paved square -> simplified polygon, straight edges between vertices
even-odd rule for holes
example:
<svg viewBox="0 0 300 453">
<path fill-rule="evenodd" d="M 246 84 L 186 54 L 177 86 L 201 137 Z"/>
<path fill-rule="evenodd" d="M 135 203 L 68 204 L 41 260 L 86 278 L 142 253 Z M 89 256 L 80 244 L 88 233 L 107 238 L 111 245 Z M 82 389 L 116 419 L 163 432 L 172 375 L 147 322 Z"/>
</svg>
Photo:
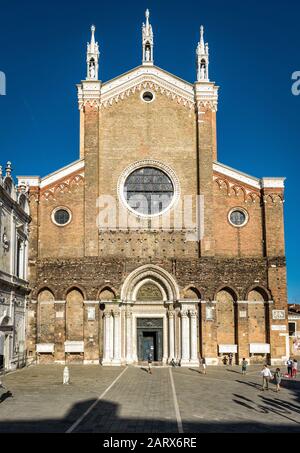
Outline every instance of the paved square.
<svg viewBox="0 0 300 453">
<path fill-rule="evenodd" d="M 238 367 L 208 367 L 207 375 L 200 374 L 198 369 L 180 368 L 153 368 L 153 374 L 149 376 L 145 370 L 137 367 L 119 368 L 104 368 L 100 366 L 88 366 L 74 365 L 70 367 L 71 385 L 62 385 L 63 366 L 54 365 L 44 366 L 40 365 L 27 368 L 5 376 L 4 383 L 7 389 L 0 392 L 0 432 L 49 432 L 160 433 L 237 432 L 300 432 L 300 381 L 284 379 L 280 393 L 275 393 L 273 383 L 269 391 L 261 392 L 260 366 L 250 367 L 247 376 L 242 376 Z M 7 394 L 7 390 L 13 394 L 12 398 Z"/>
</svg>

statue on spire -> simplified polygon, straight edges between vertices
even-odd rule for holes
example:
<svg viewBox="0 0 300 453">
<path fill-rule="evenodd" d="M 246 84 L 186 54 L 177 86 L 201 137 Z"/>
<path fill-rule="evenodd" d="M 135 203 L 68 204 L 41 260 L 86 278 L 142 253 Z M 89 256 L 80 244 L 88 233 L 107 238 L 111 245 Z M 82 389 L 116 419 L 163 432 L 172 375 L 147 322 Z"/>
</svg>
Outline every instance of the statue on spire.
<svg viewBox="0 0 300 453">
<path fill-rule="evenodd" d="M 91 27 L 91 42 L 87 44 L 87 75 L 86 79 L 89 80 L 98 80 L 99 62 L 99 57 L 100 55 L 98 42 L 95 41 L 95 32 L 96 28 L 93 24 Z"/>
<path fill-rule="evenodd" d="M 200 31 L 200 40 L 198 44 L 196 52 L 197 58 L 197 80 L 198 82 L 205 81 L 209 81 L 209 75 L 208 71 L 209 67 L 209 52 L 208 43 L 205 44 L 204 39 L 204 28 L 201 24 Z"/>
<path fill-rule="evenodd" d="M 154 48 L 153 32 L 152 27 L 149 21 L 150 13 L 148 8 L 145 13 L 146 20 L 146 24 L 144 23 L 143 22 L 142 33 L 143 57 L 143 62 L 142 60 L 143 65 L 153 65 L 153 46 Z"/>
</svg>

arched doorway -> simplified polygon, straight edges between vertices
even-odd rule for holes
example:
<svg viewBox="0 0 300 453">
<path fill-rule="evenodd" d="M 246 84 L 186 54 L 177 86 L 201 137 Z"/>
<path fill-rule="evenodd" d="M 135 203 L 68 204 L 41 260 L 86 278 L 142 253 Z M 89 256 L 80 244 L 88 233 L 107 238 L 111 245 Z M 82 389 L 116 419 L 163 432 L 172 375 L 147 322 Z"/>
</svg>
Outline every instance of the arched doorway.
<svg viewBox="0 0 300 453">
<path fill-rule="evenodd" d="M 10 317 L 5 314 L 0 320 L 0 370 L 5 370 L 9 369 L 10 365 L 12 346 L 12 336 L 13 328 L 12 321 Z"/>
<path fill-rule="evenodd" d="M 104 320 L 104 351 L 102 364 L 107 365 L 141 363 L 147 359 L 149 352 L 152 354 L 153 360 L 165 364 L 169 363 L 172 359 L 179 360 L 182 365 L 190 366 L 197 363 L 197 331 L 198 299 L 189 300 L 181 299 L 178 285 L 174 277 L 161 267 L 150 264 L 138 268 L 129 274 L 122 285 L 120 299 L 105 303 Z"/>
</svg>

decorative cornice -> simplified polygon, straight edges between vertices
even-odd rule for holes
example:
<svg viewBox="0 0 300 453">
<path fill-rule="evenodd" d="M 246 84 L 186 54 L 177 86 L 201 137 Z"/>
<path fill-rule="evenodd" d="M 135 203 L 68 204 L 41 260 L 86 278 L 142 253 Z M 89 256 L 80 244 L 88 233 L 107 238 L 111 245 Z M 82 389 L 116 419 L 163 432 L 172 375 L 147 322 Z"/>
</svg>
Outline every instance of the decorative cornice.
<svg viewBox="0 0 300 453">
<path fill-rule="evenodd" d="M 80 172 L 82 173 L 77 173 L 72 175 L 69 178 L 62 180 L 59 183 L 53 184 L 50 188 L 46 188 L 48 189 L 42 191 L 41 196 L 43 198 L 48 201 L 50 198 L 55 199 L 55 195 L 57 192 L 62 193 L 68 193 L 71 191 L 71 187 L 74 185 L 78 186 L 78 185 L 82 183 L 84 179 L 84 172 Z"/>
<path fill-rule="evenodd" d="M 245 190 L 249 192 L 254 189 L 259 192 L 263 189 L 267 189 L 267 193 L 273 192 L 281 195 L 284 188 L 284 184 L 285 178 L 279 177 L 280 178 L 273 177 L 267 178 L 263 178 L 259 179 L 230 167 L 223 164 L 219 162 L 214 162 L 213 165 L 214 175 L 214 179 L 217 180 L 221 176 L 225 176 L 227 180 L 233 180 L 229 182 L 235 181 L 239 183 L 243 183 L 243 186 L 246 186 Z"/>
<path fill-rule="evenodd" d="M 86 80 L 81 82 L 82 83 L 77 85 L 78 95 L 78 102 L 79 110 L 83 110 L 85 106 L 89 105 L 91 107 L 100 108 L 101 90 L 101 82 L 93 80 Z"/>
<path fill-rule="evenodd" d="M 261 201 L 261 196 L 260 191 L 254 189 L 254 190 L 243 184 L 237 182 L 228 177 L 225 177 L 221 175 L 215 174 L 213 177 L 214 182 L 218 185 L 219 190 L 224 190 L 228 196 L 234 196 L 238 197 L 242 192 L 243 196 L 243 201 L 246 203 L 255 203 Z"/>
<path fill-rule="evenodd" d="M 244 173 L 230 167 L 218 162 L 214 162 L 213 165 L 213 170 L 217 173 L 225 176 L 231 178 L 236 181 L 245 184 L 250 187 L 259 190 L 261 189 L 260 180 L 256 178 Z"/>
<path fill-rule="evenodd" d="M 197 109 L 198 111 L 207 110 L 211 110 L 216 113 L 218 106 L 218 91 L 219 87 L 216 86 L 213 82 L 205 81 L 195 82 L 195 96 Z"/>
<path fill-rule="evenodd" d="M 284 189 L 285 186 L 284 183 L 286 179 L 287 178 L 281 177 L 274 178 L 270 177 L 265 177 L 261 179 L 261 187 L 264 189 L 270 189 L 268 188 L 275 189 Z"/>
<path fill-rule="evenodd" d="M 165 95 L 180 104 L 191 109 L 195 106 L 194 95 L 194 90 L 192 85 L 178 78 L 155 66 L 151 67 L 146 66 L 141 66 L 115 79 L 104 84 L 101 89 L 101 107 L 108 107 L 123 100 L 138 91 L 148 88 Z"/>
</svg>

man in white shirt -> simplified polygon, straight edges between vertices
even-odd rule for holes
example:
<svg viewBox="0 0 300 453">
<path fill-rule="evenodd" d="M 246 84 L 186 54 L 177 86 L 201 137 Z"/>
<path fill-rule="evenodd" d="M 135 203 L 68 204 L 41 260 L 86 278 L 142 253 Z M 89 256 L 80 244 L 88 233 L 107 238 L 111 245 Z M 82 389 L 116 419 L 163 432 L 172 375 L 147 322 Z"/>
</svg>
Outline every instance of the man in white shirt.
<svg viewBox="0 0 300 453">
<path fill-rule="evenodd" d="M 268 385 L 270 380 L 271 378 L 272 380 L 273 376 L 269 368 L 268 369 L 268 365 L 264 365 L 264 367 L 261 372 L 261 374 L 263 377 L 263 386 L 262 390 L 264 391 L 266 387 L 266 390 L 270 390 L 269 389 Z"/>
</svg>

